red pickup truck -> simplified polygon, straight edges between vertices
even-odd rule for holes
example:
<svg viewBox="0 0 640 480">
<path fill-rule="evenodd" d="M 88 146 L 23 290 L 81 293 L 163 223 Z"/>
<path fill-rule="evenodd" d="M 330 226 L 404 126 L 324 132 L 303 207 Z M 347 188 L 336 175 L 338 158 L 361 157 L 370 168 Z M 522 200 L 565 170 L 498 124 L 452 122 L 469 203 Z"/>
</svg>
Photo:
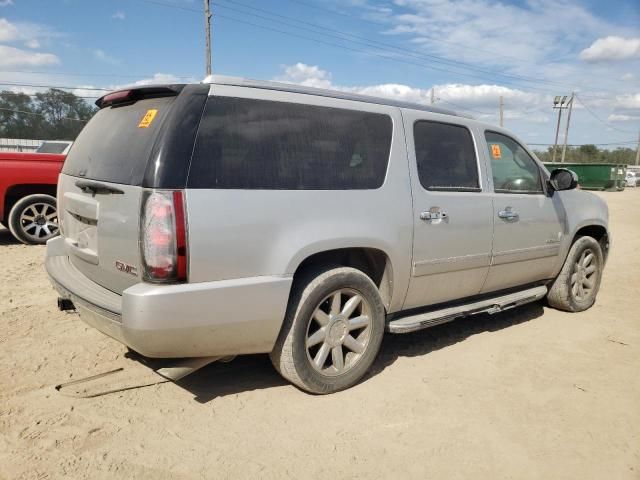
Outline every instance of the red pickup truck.
<svg viewBox="0 0 640 480">
<path fill-rule="evenodd" d="M 42 244 L 59 233 L 59 229 L 56 202 L 56 186 L 58 177 L 66 155 L 58 154 L 8 152 L 0 152 L 0 224 L 7 227 L 16 238 L 25 244 Z"/>
</svg>

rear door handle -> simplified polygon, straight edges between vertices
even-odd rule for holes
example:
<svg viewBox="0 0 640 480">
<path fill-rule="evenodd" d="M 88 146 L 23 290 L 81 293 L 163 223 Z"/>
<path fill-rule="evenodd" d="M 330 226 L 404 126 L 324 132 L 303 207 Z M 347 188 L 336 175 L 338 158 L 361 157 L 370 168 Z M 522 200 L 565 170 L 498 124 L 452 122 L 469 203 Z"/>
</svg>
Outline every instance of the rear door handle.
<svg viewBox="0 0 640 480">
<path fill-rule="evenodd" d="M 437 207 L 432 207 L 429 211 L 425 211 L 420 213 L 420 219 L 425 221 L 444 220 L 448 220 L 448 214 L 444 211 L 441 210 Z"/>
<path fill-rule="evenodd" d="M 519 218 L 519 214 L 510 207 L 506 207 L 505 209 L 498 212 L 498 216 L 501 218 L 508 220 L 514 220 Z"/>
</svg>

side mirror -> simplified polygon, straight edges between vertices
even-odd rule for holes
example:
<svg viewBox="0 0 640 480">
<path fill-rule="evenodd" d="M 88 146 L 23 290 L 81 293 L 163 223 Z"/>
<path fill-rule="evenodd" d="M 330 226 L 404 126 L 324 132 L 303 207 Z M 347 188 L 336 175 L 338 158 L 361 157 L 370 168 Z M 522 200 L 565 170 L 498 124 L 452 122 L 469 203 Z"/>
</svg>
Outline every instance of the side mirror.
<svg viewBox="0 0 640 480">
<path fill-rule="evenodd" d="M 552 170 L 550 177 L 549 183 L 553 190 L 558 191 L 568 190 L 575 189 L 578 185 L 578 177 L 574 171 L 562 168 Z"/>
</svg>

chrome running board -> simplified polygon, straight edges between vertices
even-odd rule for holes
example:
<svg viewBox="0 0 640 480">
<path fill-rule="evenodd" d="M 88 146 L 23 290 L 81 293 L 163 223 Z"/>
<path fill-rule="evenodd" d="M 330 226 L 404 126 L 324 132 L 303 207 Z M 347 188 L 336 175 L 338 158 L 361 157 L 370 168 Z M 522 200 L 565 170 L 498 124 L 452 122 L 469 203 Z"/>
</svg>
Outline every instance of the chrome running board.
<svg viewBox="0 0 640 480">
<path fill-rule="evenodd" d="M 407 333 L 416 331 L 451 321 L 458 318 L 483 313 L 493 314 L 528 303 L 533 302 L 542 298 L 547 294 L 547 287 L 543 286 L 539 286 L 518 292 L 485 299 L 462 305 L 398 318 L 388 323 L 387 330 L 392 333 Z"/>
</svg>

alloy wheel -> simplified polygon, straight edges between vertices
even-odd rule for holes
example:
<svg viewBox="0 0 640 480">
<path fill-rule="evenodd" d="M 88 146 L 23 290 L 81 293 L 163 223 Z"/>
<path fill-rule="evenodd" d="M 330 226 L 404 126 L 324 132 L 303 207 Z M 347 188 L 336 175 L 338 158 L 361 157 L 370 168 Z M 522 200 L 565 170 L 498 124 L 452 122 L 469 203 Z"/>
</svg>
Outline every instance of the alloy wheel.
<svg viewBox="0 0 640 480">
<path fill-rule="evenodd" d="M 590 249 L 585 249 L 575 263 L 571 277 L 571 291 L 575 299 L 582 302 L 590 296 L 596 284 L 598 267 L 594 252 Z"/>
<path fill-rule="evenodd" d="M 19 222 L 21 228 L 25 236 L 37 242 L 41 242 L 57 235 L 59 230 L 57 209 L 50 204 L 42 202 L 38 202 L 29 205 L 21 212 Z"/>
<path fill-rule="evenodd" d="M 306 355 L 313 369 L 324 375 L 331 376 L 340 375 L 352 369 L 362 357 L 368 346 L 372 330 L 371 306 L 359 292 L 351 289 L 340 289 L 325 297 L 316 307 L 308 323 L 305 340 Z"/>
</svg>

